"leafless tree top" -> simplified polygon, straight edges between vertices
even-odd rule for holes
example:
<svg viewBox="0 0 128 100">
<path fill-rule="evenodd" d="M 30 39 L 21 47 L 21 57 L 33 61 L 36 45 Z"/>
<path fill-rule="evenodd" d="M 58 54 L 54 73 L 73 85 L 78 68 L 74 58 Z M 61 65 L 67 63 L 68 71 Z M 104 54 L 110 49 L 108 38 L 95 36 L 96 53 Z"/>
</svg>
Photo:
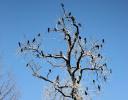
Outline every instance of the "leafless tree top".
<svg viewBox="0 0 128 100">
<path fill-rule="evenodd" d="M 62 9 L 64 15 L 58 19 L 58 21 L 54 28 L 48 28 L 48 33 L 45 34 L 47 34 L 51 32 L 57 34 L 55 35 L 62 34 L 64 43 L 66 44 L 65 50 L 61 50 L 58 52 L 54 51 L 54 53 L 49 53 L 44 50 L 46 48 L 41 48 L 41 43 L 37 41 L 41 35 L 40 33 L 34 38 L 31 40 L 27 40 L 27 42 L 20 42 L 18 43 L 20 50 L 21 53 L 26 55 L 27 54 L 32 55 L 32 59 L 34 58 L 37 60 L 32 60 L 25 65 L 32 71 L 33 76 L 37 77 L 52 84 L 53 88 L 53 90 L 55 90 L 54 94 L 59 97 L 65 98 L 69 98 L 75 100 L 82 100 L 88 97 L 91 92 L 93 92 L 100 91 L 102 83 L 107 80 L 107 76 L 112 72 L 108 69 L 107 64 L 105 59 L 101 53 L 101 51 L 104 45 L 105 40 L 104 39 L 95 41 L 90 41 L 85 37 L 81 37 L 80 34 L 80 29 L 82 26 L 81 24 L 77 22 L 76 18 L 72 15 L 72 13 L 65 10 L 64 5 L 65 4 L 61 4 Z M 42 65 L 43 67 L 40 65 L 36 63 L 38 58 L 42 61 L 45 61 L 49 64 L 46 64 Z M 48 70 L 40 70 L 44 68 L 45 67 Z"/>
</svg>

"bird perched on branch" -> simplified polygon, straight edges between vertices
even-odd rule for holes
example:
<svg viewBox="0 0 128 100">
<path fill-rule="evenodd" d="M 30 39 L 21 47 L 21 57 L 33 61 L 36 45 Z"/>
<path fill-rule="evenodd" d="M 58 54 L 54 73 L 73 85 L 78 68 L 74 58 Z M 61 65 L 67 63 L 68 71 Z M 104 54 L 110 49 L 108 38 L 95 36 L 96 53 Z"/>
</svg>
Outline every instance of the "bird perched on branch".
<svg viewBox="0 0 128 100">
<path fill-rule="evenodd" d="M 102 43 L 104 43 L 104 39 L 102 39 Z"/>
<path fill-rule="evenodd" d="M 59 75 L 57 75 L 56 80 L 57 83 L 59 83 Z"/>
<path fill-rule="evenodd" d="M 40 37 L 40 33 L 36 36 Z"/>
<path fill-rule="evenodd" d="M 19 47 L 21 47 L 21 43 L 19 41 L 18 43 Z"/>
<path fill-rule="evenodd" d="M 50 32 L 50 28 L 48 28 L 48 32 Z"/>
<path fill-rule="evenodd" d="M 100 91 L 101 90 L 101 86 L 99 84 L 98 86 L 98 90 Z"/>
<path fill-rule="evenodd" d="M 71 12 L 70 11 L 68 15 L 71 16 Z"/>
<path fill-rule="evenodd" d="M 35 42 L 35 38 L 31 41 L 34 43 Z"/>
<path fill-rule="evenodd" d="M 85 90 L 85 95 L 89 95 L 88 94 Z"/>
<path fill-rule="evenodd" d="M 27 45 L 29 45 L 29 39 L 27 42 Z"/>
<path fill-rule="evenodd" d="M 61 6 L 64 7 L 64 5 L 65 4 L 61 3 Z"/>
</svg>

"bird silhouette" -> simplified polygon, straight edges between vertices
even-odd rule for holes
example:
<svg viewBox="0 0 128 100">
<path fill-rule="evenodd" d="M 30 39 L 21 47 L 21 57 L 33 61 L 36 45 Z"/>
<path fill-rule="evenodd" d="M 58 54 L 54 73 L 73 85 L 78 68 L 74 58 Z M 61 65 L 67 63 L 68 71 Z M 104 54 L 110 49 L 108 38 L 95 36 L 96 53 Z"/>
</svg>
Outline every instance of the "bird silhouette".
<svg viewBox="0 0 128 100">
<path fill-rule="evenodd" d="M 19 41 L 18 43 L 19 47 L 21 47 L 21 43 Z"/>
<path fill-rule="evenodd" d="M 81 28 L 82 25 L 79 23 L 78 24 Z"/>
<path fill-rule="evenodd" d="M 86 45 L 87 40 L 88 39 L 84 38 L 84 42 Z"/>
<path fill-rule="evenodd" d="M 107 79 L 107 78 L 105 75 L 104 78 L 103 76 L 105 83 Z"/>
<path fill-rule="evenodd" d="M 51 73 L 51 69 L 49 69 L 49 73 Z"/>
<path fill-rule="evenodd" d="M 62 24 L 60 23 L 62 22 L 58 21 L 58 25 Z"/>
<path fill-rule="evenodd" d="M 28 46 L 29 44 L 29 39 L 27 42 Z"/>
<path fill-rule="evenodd" d="M 102 39 L 102 43 L 104 43 L 104 39 Z"/>
<path fill-rule="evenodd" d="M 101 86 L 99 84 L 98 86 L 98 90 L 100 91 L 101 90 Z"/>
<path fill-rule="evenodd" d="M 64 22 L 64 18 L 60 19 L 63 21 L 61 22 Z"/>
<path fill-rule="evenodd" d="M 95 45 L 95 46 L 98 50 L 100 46 L 99 45 Z"/>
<path fill-rule="evenodd" d="M 69 12 L 69 16 L 71 16 L 71 12 Z"/>
<path fill-rule="evenodd" d="M 99 57 L 102 55 L 98 54 L 98 58 Z"/>
<path fill-rule="evenodd" d="M 107 66 L 106 62 L 105 64 L 104 62 L 103 66 Z"/>
<path fill-rule="evenodd" d="M 48 28 L 48 32 L 50 32 L 50 28 Z"/>
<path fill-rule="evenodd" d="M 31 41 L 34 43 L 35 42 L 35 38 Z"/>
<path fill-rule="evenodd" d="M 93 83 L 95 83 L 95 80 L 93 80 Z"/>
<path fill-rule="evenodd" d="M 26 66 L 27 67 L 30 65 L 27 63 Z"/>
<path fill-rule="evenodd" d="M 80 41 L 81 40 L 81 36 L 79 36 Z"/>
<path fill-rule="evenodd" d="M 85 95 L 89 95 L 88 94 L 85 90 Z"/>
<path fill-rule="evenodd" d="M 65 4 L 61 3 L 61 6 L 64 7 L 64 5 Z"/>
<path fill-rule="evenodd" d="M 23 49 L 21 47 L 21 52 L 23 52 Z"/>
<path fill-rule="evenodd" d="M 60 51 L 60 55 L 62 56 L 62 51 Z"/>
<path fill-rule="evenodd" d="M 57 75 L 56 80 L 56 82 L 59 82 L 59 75 Z"/>
<path fill-rule="evenodd" d="M 36 36 L 40 37 L 40 33 Z"/>
</svg>

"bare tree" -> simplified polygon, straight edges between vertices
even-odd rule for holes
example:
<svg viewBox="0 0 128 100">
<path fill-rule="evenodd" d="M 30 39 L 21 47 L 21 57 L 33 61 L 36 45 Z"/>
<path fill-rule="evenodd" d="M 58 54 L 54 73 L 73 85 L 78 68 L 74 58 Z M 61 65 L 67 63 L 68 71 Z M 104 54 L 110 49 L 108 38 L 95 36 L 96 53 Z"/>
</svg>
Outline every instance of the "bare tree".
<svg viewBox="0 0 128 100">
<path fill-rule="evenodd" d="M 12 78 L 10 73 L 5 73 L 1 74 L 2 72 L 0 74 L 0 100 L 18 100 L 18 91 L 17 91 L 15 83 L 13 78 Z"/>
<path fill-rule="evenodd" d="M 101 53 L 104 43 L 104 39 L 95 41 L 89 41 L 86 37 L 84 38 L 80 36 L 80 32 L 81 24 L 77 22 L 75 17 L 71 14 L 71 12 L 66 11 L 64 7 L 64 4 L 61 4 L 64 16 L 60 17 L 55 27 L 56 28 L 48 28 L 48 32 L 47 34 L 51 32 L 57 35 L 57 34 L 61 34 L 63 38 L 63 42 L 66 44 L 65 48 L 59 51 L 60 52 L 52 51 L 55 53 L 48 53 L 48 51 L 45 51 L 45 47 L 41 48 L 41 44 L 38 40 L 38 39 L 41 35 L 40 33 L 34 38 L 32 40 L 28 40 L 24 42 L 18 42 L 21 54 L 28 54 L 32 60 L 27 63 L 26 66 L 32 71 L 32 75 L 47 82 L 51 84 L 52 86 L 50 89 L 55 96 L 51 99 L 50 100 L 54 99 L 55 100 L 58 98 L 59 100 L 63 99 L 74 100 L 87 100 L 89 96 L 91 93 L 101 91 L 101 87 L 104 82 L 106 81 L 108 76 L 111 72 L 111 71 L 107 66 L 106 61 L 102 54 Z M 48 64 L 41 65 L 44 67 L 41 67 L 40 63 L 35 63 L 40 61 L 44 61 Z M 55 40 L 59 40 L 59 37 L 58 39 Z"/>
</svg>

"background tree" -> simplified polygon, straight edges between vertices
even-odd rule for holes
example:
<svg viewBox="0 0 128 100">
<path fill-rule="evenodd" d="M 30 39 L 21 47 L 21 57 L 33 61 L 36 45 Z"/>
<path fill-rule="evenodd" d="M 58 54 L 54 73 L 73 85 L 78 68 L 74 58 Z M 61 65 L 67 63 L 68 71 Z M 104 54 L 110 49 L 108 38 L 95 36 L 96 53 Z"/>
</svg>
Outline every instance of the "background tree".
<svg viewBox="0 0 128 100">
<path fill-rule="evenodd" d="M 64 4 L 61 4 L 62 9 L 64 15 L 58 19 L 58 21 L 55 27 L 53 28 L 48 28 L 48 32 L 47 34 L 51 32 L 55 34 L 56 36 L 61 34 L 62 38 L 57 38 L 56 37 L 56 41 L 61 40 L 66 45 L 63 45 L 63 49 L 59 48 L 57 48 L 61 50 L 53 50 L 52 52 L 48 52 L 48 50 L 44 50 L 47 48 L 41 45 L 43 41 L 38 41 L 41 36 L 40 32 L 36 37 L 35 36 L 32 40 L 28 40 L 26 41 L 21 43 L 21 42 L 18 43 L 20 50 L 21 54 L 25 55 L 26 57 L 31 59 L 26 65 L 26 67 L 30 69 L 32 71 L 32 75 L 47 82 L 52 86 L 52 90 L 51 92 L 52 94 L 51 99 L 60 99 L 58 100 L 65 99 L 70 99 L 77 100 L 90 99 L 89 96 L 91 93 L 101 91 L 101 87 L 104 82 L 106 82 L 108 76 L 111 72 L 112 71 L 108 69 L 105 58 L 103 56 L 101 51 L 105 42 L 103 38 L 101 41 L 97 40 L 93 42 L 94 41 L 89 41 L 86 37 L 84 38 L 80 36 L 80 29 L 82 25 L 76 21 L 75 15 L 74 17 L 71 12 L 65 11 Z M 42 64 L 40 62 L 46 63 L 41 65 Z M 50 95 L 49 92 L 48 95 Z"/>
<path fill-rule="evenodd" d="M 0 100 L 18 100 L 19 98 L 18 99 L 19 95 L 18 97 L 19 94 L 16 87 L 14 79 L 10 76 L 12 76 L 11 73 L 6 72 L 5 74 L 2 70 L 1 72 L 1 67 L 0 69 Z"/>
</svg>

